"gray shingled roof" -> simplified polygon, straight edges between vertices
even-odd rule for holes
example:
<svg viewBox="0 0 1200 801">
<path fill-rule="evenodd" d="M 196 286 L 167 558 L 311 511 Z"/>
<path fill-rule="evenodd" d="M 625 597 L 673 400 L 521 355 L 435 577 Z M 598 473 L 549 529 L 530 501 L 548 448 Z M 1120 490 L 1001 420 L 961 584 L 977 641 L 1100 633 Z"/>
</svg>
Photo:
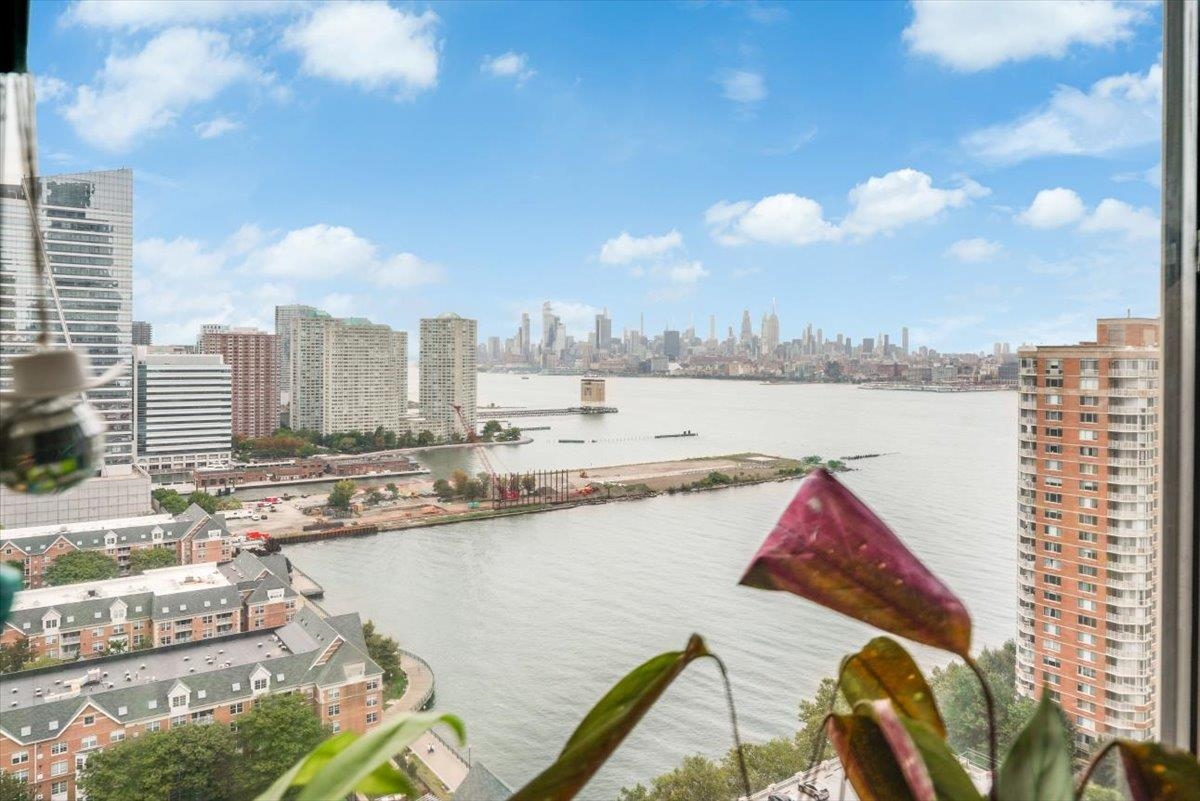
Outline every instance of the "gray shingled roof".
<svg viewBox="0 0 1200 801">
<path fill-rule="evenodd" d="M 0 531 L 0 547 L 9 546 L 22 551 L 28 555 L 37 555 L 45 552 L 61 538 L 81 549 L 105 548 L 105 538 L 110 534 L 115 535 L 117 546 L 139 543 L 174 543 L 193 531 L 220 531 L 220 537 L 229 534 L 221 515 L 210 516 L 194 503 L 188 509 L 181 513 L 172 521 L 147 525 L 136 525 L 80 531 L 53 532 L 36 536 L 4 538 L 4 533 Z M 161 540 L 155 540 L 155 532 L 161 533 Z"/>
<path fill-rule="evenodd" d="M 169 694 L 180 683 L 190 692 L 189 711 L 248 697 L 251 676 L 263 667 L 270 673 L 271 691 L 294 689 L 305 684 L 330 685 L 346 680 L 345 666 L 358 661 L 363 664 L 366 675 L 381 675 L 381 668 L 353 643 L 344 643 L 324 665 L 312 667 L 323 650 L 340 637 L 336 629 L 311 609 L 303 608 L 292 622 L 272 632 L 255 632 L 54 667 L 0 676 L 0 730 L 22 744 L 54 738 L 88 703 L 124 724 L 160 717 L 170 712 Z M 89 679 L 73 697 L 45 700 L 56 692 L 63 692 L 73 680 Z"/>
<path fill-rule="evenodd" d="M 150 612 L 149 607 L 154 598 L 154 593 L 148 591 L 127 594 L 116 597 L 98 597 L 76 602 L 55 604 L 51 606 L 25 609 L 12 609 L 6 624 L 27 635 L 42 634 L 43 618 L 52 609 L 60 614 L 59 631 L 106 625 L 111 622 L 111 607 L 119 600 L 124 601 L 127 607 L 127 617 L 133 617 Z"/>
<path fill-rule="evenodd" d="M 472 763 L 466 776 L 453 795 L 454 801 L 503 801 L 512 795 L 513 790 L 497 777 L 481 762 L 477 760 Z"/>
</svg>

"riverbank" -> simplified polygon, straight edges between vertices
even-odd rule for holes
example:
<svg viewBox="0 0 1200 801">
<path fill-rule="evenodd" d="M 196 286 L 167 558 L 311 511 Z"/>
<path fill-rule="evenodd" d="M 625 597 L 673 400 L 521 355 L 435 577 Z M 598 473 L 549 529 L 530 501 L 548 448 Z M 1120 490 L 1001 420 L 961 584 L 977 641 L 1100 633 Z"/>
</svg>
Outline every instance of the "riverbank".
<svg viewBox="0 0 1200 801">
<path fill-rule="evenodd" d="M 430 498 L 431 482 L 411 482 L 404 485 L 397 497 L 373 506 L 354 504 L 355 510 L 332 520 L 324 517 L 326 498 L 318 495 L 279 504 L 280 510 L 264 521 L 228 521 L 229 528 L 236 533 L 243 529 L 263 531 L 283 545 L 516 516 L 622 501 L 640 500 L 666 494 L 704 492 L 800 478 L 819 466 L 834 470 L 848 470 L 841 460 L 798 459 L 755 453 L 744 453 L 721 456 L 650 462 L 536 474 L 555 484 L 553 494 L 545 487 L 525 491 L 520 497 L 495 504 Z"/>
</svg>

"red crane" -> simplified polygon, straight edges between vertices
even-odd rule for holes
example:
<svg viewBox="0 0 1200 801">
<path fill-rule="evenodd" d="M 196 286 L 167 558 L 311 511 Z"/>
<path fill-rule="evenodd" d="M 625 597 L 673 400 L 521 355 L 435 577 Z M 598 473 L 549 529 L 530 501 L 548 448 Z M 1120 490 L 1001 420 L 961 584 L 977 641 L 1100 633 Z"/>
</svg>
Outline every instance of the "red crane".
<svg viewBox="0 0 1200 801">
<path fill-rule="evenodd" d="M 454 410 L 467 442 L 474 445 L 473 450 L 486 469 L 493 485 L 494 498 L 508 500 L 517 500 L 520 494 L 504 484 L 504 479 L 498 475 L 487 453 L 487 449 L 481 445 L 477 433 L 467 422 L 461 406 L 457 404 L 451 404 Z"/>
</svg>

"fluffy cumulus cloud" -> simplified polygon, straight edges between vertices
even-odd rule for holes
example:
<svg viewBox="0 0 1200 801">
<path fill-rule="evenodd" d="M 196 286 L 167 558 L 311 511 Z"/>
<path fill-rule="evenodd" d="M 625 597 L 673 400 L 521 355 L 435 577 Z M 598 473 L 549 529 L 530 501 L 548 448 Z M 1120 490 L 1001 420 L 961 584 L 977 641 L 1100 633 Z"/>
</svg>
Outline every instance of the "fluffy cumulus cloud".
<svg viewBox="0 0 1200 801">
<path fill-rule="evenodd" d="M 265 16 L 286 12 L 298 6 L 293 0 L 78 0 L 70 4 L 62 17 L 63 23 L 96 28 L 132 30 L 186 24 L 209 24 L 242 17 Z"/>
<path fill-rule="evenodd" d="M 1146 9 L 1138 4 L 1105 0 L 974 0 L 968 2 L 948 2 L 944 0 L 914 0 L 913 19 L 902 35 L 911 52 L 932 58 L 953 69 L 961 71 L 977 71 L 1037 57 L 1062 58 L 1073 45 L 1103 46 L 1130 39 L 1137 23 L 1149 18 Z"/>
<path fill-rule="evenodd" d="M 377 245 L 346 227 L 319 224 L 284 232 L 266 232 L 253 225 L 244 226 L 213 247 L 189 238 L 139 240 L 134 246 L 136 313 L 163 325 L 162 341 L 186 341 L 206 322 L 270 326 L 275 304 L 296 301 L 298 285 L 315 294 L 308 298 L 334 314 L 350 314 L 363 303 L 345 293 L 346 280 L 379 291 L 407 289 L 440 281 L 446 276 L 443 268 L 408 252 L 384 253 Z M 204 292 L 193 291 L 195 281 L 203 282 Z"/>
<path fill-rule="evenodd" d="M 602 246 L 598 257 L 601 262 L 608 264 L 626 264 L 658 257 L 682 248 L 684 243 L 681 234 L 676 230 L 672 230 L 660 236 L 651 235 L 636 237 L 624 232 L 617 236 L 606 241 Z"/>
<path fill-rule="evenodd" d="M 967 150 L 979 158 L 996 163 L 1014 163 L 1042 156 L 1067 155 L 1099 156 L 1134 147 L 1156 143 L 1161 133 L 1162 68 L 1157 63 L 1144 73 L 1129 73 L 1101 79 L 1085 91 L 1074 87 L 1060 85 L 1045 106 L 1015 120 L 985 128 L 968 135 L 963 142 Z"/>
<path fill-rule="evenodd" d="M 757 201 L 717 202 L 705 212 L 705 221 L 713 238 L 723 245 L 737 245 L 753 242 L 782 245 L 805 245 L 825 241 L 836 241 L 845 236 L 864 237 L 892 231 L 909 224 L 935 218 L 947 209 L 960 207 L 989 193 L 988 189 L 967 178 L 956 188 L 935 188 L 931 176 L 907 167 L 860 183 L 849 192 L 850 210 L 840 224 L 828 220 L 820 203 L 810 198 L 788 193 L 769 196 Z"/>
<path fill-rule="evenodd" d="M 170 28 L 156 35 L 139 51 L 126 56 L 110 55 L 93 83 L 78 88 L 72 101 L 62 111 L 81 138 L 99 148 L 112 151 L 127 151 L 139 137 L 157 132 L 173 124 L 182 112 L 191 106 L 211 99 L 233 83 L 259 78 L 257 70 L 241 56 L 231 50 L 228 38 L 221 33 L 190 28 Z"/>
<path fill-rule="evenodd" d="M 1018 214 L 1016 218 L 1019 223 L 1032 227 L 1042 229 L 1057 228 L 1074 223 L 1081 219 L 1085 213 L 1085 206 L 1079 195 L 1075 191 L 1065 188 L 1059 187 L 1039 191 L 1028 208 Z"/>
<path fill-rule="evenodd" d="M 849 233 L 864 236 L 893 230 L 915 222 L 934 218 L 947 209 L 965 206 L 970 200 L 986 196 L 990 190 L 973 181 L 965 180 L 959 188 L 947 189 L 934 187 L 930 175 L 908 168 L 889 173 L 881 177 L 873 177 L 853 188 L 848 194 L 853 208 L 842 224 L 842 229 Z"/>
<path fill-rule="evenodd" d="M 285 30 L 283 41 L 286 47 L 300 54 L 302 71 L 311 75 L 372 90 L 392 91 L 400 98 L 408 98 L 436 86 L 439 72 L 440 44 L 438 37 L 439 16 L 429 9 L 420 14 L 392 7 L 386 3 L 356 0 L 319 6 L 312 14 Z"/>
<path fill-rule="evenodd" d="M 481 64 L 481 72 L 497 78 L 513 79 L 519 86 L 536 75 L 536 71 L 529 67 L 527 54 L 509 51 L 501 55 L 485 57 Z"/>
<path fill-rule="evenodd" d="M 1002 249 L 1000 243 L 981 238 L 970 238 L 956 241 L 947 248 L 946 255 L 963 262 L 972 263 L 987 261 L 997 256 Z"/>
<path fill-rule="evenodd" d="M 216 138 L 228 133 L 241 129 L 244 126 L 239 122 L 224 116 L 218 116 L 194 126 L 197 133 L 202 139 L 209 139 Z"/>
<path fill-rule="evenodd" d="M 722 93 L 725 98 L 741 104 L 750 104 L 759 102 L 765 99 L 767 95 L 767 88 L 763 76 L 759 73 L 747 70 L 730 70 L 721 74 L 718 78 L 718 82 L 722 88 Z"/>
<path fill-rule="evenodd" d="M 1107 232 L 1120 233 L 1128 240 L 1154 240 L 1160 236 L 1160 222 L 1158 216 L 1148 208 L 1136 208 L 1125 202 L 1111 198 L 1107 198 L 1101 201 L 1089 216 L 1080 223 L 1080 230 L 1088 232 Z"/>
</svg>

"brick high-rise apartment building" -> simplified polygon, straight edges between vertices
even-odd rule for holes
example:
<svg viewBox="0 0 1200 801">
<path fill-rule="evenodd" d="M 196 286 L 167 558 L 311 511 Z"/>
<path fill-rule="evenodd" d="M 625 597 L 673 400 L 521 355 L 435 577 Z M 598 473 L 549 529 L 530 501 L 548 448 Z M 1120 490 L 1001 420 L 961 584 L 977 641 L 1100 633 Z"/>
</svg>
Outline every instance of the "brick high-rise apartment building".
<svg viewBox="0 0 1200 801">
<path fill-rule="evenodd" d="M 251 328 L 216 329 L 216 326 L 204 326 L 199 343 L 201 353 L 222 355 L 230 370 L 232 397 L 232 429 L 234 436 L 255 438 L 271 435 L 279 426 L 279 393 L 276 339 L 275 335 Z"/>
<path fill-rule="evenodd" d="M 1087 741 L 1117 737 L 1145 739 L 1152 735 L 1156 720 L 1156 557 L 1158 542 L 1158 442 L 1159 322 L 1152 318 L 1099 319 L 1096 342 L 1020 348 L 1019 451 L 1019 609 L 1016 686 L 1028 697 L 1050 692 Z"/>
</svg>

